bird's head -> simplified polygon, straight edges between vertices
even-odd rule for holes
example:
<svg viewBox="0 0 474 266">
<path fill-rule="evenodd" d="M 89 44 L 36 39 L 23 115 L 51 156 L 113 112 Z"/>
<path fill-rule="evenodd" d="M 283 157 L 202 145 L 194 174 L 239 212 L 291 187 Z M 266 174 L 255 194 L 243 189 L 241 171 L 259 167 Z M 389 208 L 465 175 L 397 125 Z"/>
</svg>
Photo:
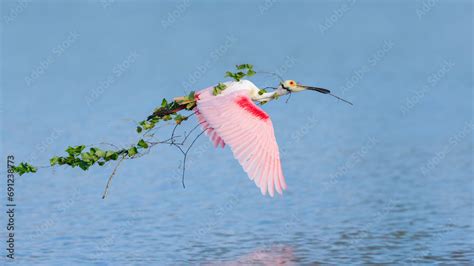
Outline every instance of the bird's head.
<svg viewBox="0 0 474 266">
<path fill-rule="evenodd" d="M 279 87 L 284 90 L 288 93 L 294 92 L 298 92 L 306 90 L 316 91 L 324 94 L 328 94 L 351 105 L 352 105 L 352 103 L 337 96 L 332 94 L 330 90 L 318 87 L 304 85 L 300 84 L 293 80 L 286 80 L 282 82 L 281 82 Z"/>
<path fill-rule="evenodd" d="M 330 93 L 330 91 L 326 89 L 317 87 L 309 86 L 304 85 L 300 84 L 293 80 L 286 80 L 280 83 L 280 85 L 281 87 L 289 92 L 298 92 L 306 90 L 310 90 L 317 91 L 321 93 L 326 94 Z"/>
</svg>

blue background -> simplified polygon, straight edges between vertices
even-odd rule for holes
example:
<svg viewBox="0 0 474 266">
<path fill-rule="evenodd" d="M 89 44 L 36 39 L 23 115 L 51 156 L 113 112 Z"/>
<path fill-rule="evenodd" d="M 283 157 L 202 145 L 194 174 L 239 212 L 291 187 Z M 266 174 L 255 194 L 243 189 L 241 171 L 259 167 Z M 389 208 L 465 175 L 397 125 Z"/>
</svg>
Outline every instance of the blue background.
<svg viewBox="0 0 474 266">
<path fill-rule="evenodd" d="M 124 163 L 115 178 L 108 199 L 100 198 L 112 166 L 83 173 L 78 169 L 42 169 L 36 174 L 18 177 L 15 184 L 16 216 L 16 263 L 26 265 L 96 264 L 101 265 L 126 265 L 242 262 L 285 263 L 473 263 L 473 123 L 472 119 L 473 87 L 473 7 L 470 1 L 266 1 L 137 1 L 50 1 L 34 2 L 1 1 L 1 158 L 13 153 L 17 162 L 28 161 L 36 165 L 46 165 L 50 156 L 60 154 L 69 145 L 109 142 L 125 146 L 136 141 L 135 122 L 145 118 L 164 98 L 171 98 L 224 81 L 224 73 L 236 64 L 251 63 L 258 70 L 276 72 L 288 79 L 327 88 L 355 103 L 352 107 L 325 95 L 308 92 L 295 93 L 286 105 L 284 98 L 262 107 L 271 115 L 281 152 L 288 189 L 283 196 L 263 197 L 233 158 L 229 149 L 214 149 L 208 139 L 200 138 L 190 155 L 184 190 L 180 185 L 179 152 L 173 147 L 157 147 L 148 156 Z M 252 80 L 259 86 L 278 85 L 272 76 L 258 75 Z M 4 215 L 2 215 L 2 235 L 6 236 Z M 5 159 L 1 159 L 3 176 L 5 172 Z M 161 137 L 167 137 L 170 133 L 164 128 Z"/>
</svg>

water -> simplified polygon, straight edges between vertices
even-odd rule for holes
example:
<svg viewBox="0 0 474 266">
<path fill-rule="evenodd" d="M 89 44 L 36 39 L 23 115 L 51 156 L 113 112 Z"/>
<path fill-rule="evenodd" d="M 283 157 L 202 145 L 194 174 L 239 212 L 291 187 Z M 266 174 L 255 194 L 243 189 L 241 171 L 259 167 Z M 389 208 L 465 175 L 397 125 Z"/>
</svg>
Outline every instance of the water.
<svg viewBox="0 0 474 266">
<path fill-rule="evenodd" d="M 309 92 L 295 93 L 286 105 L 283 100 L 263 106 L 272 118 L 282 155 L 283 167 L 289 188 L 282 197 L 262 197 L 253 183 L 249 181 L 228 149 L 214 149 L 206 138 L 199 139 L 190 155 L 184 190 L 181 186 L 178 166 L 182 156 L 172 147 L 158 147 L 149 156 L 125 163 L 119 170 L 106 201 L 100 198 L 111 167 L 83 172 L 76 169 L 42 169 L 36 174 L 19 177 L 16 181 L 16 265 L 94 264 L 99 265 L 192 264 L 231 265 L 239 263 L 283 264 L 437 263 L 472 264 L 474 259 L 473 239 L 472 28 L 472 3 L 468 1 L 439 1 L 432 5 L 425 1 L 381 3 L 364 1 L 323 3 L 274 1 L 212 2 L 143 2 L 134 4 L 110 1 L 62 4 L 56 1 L 23 5 L 5 0 L 2 4 L 2 158 L 13 153 L 17 161 L 28 160 L 41 166 L 69 145 L 109 142 L 125 145 L 137 141 L 133 120 L 143 119 L 165 97 L 180 96 L 192 88 L 200 89 L 222 80 L 223 73 L 238 63 L 253 63 L 257 70 L 278 71 L 284 76 L 307 84 L 325 87 L 355 103 L 353 108 L 328 96 Z M 253 79 L 259 86 L 274 85 L 273 78 L 264 76 Z"/>
</svg>

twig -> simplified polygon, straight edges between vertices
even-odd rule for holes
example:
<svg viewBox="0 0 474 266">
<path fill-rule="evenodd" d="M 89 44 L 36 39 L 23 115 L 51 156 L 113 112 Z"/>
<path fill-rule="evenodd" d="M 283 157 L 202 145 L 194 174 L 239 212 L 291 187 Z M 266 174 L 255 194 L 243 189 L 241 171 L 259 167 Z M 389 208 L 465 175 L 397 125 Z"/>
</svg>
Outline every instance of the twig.
<svg viewBox="0 0 474 266">
<path fill-rule="evenodd" d="M 179 145 L 183 145 L 184 143 L 192 132 L 200 125 L 203 123 L 198 123 L 187 135 L 186 132 L 185 132 L 183 141 L 180 143 L 176 143 L 174 139 L 175 137 L 175 132 L 177 128 L 180 124 L 176 124 L 173 129 L 172 132 L 171 138 L 172 140 L 170 144 L 171 145 L 175 144 Z M 195 112 L 193 112 L 193 113 L 187 116 L 185 120 L 186 120 L 190 117 L 191 117 L 197 113 Z"/>
<path fill-rule="evenodd" d="M 118 149 L 120 148 L 116 145 L 110 143 L 104 142 L 100 142 L 99 145 L 107 145 L 117 149 Z M 95 145 L 90 145 L 93 146 L 97 146 Z"/>
<path fill-rule="evenodd" d="M 125 156 L 122 156 L 120 160 L 119 160 L 112 173 L 109 177 L 103 194 L 102 199 L 105 199 L 108 193 L 109 188 L 111 184 L 112 179 L 121 163 L 125 158 Z"/>
<path fill-rule="evenodd" d="M 171 138 L 171 143 L 172 143 L 176 142 L 174 141 L 175 133 L 176 130 L 179 125 L 179 124 L 176 123 L 174 127 L 173 128 Z"/>
<path fill-rule="evenodd" d="M 285 104 L 287 104 L 291 97 L 292 93 L 290 91 L 288 94 L 287 100 L 286 98 Z"/>
<path fill-rule="evenodd" d="M 184 179 L 185 177 L 186 162 L 188 153 L 193 145 L 202 134 L 206 132 L 208 128 L 207 128 L 204 130 L 196 136 L 196 137 L 192 142 L 185 152 L 184 153 L 180 146 L 176 146 L 180 149 L 184 156 L 183 162 L 182 179 L 182 184 L 184 189 L 185 187 Z"/>
</svg>

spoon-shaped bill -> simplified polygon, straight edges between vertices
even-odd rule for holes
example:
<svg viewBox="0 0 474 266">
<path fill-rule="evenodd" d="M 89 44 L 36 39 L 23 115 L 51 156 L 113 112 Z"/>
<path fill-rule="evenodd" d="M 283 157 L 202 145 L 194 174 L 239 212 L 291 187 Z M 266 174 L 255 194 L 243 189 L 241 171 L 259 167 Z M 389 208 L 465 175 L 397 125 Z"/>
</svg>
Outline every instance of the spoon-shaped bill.
<svg viewBox="0 0 474 266">
<path fill-rule="evenodd" d="M 352 103 L 333 94 L 332 94 L 330 90 L 322 88 L 310 86 L 300 85 L 298 85 L 308 90 L 311 90 L 319 92 L 324 94 L 328 94 L 338 99 L 351 105 L 353 105 Z"/>
</svg>

